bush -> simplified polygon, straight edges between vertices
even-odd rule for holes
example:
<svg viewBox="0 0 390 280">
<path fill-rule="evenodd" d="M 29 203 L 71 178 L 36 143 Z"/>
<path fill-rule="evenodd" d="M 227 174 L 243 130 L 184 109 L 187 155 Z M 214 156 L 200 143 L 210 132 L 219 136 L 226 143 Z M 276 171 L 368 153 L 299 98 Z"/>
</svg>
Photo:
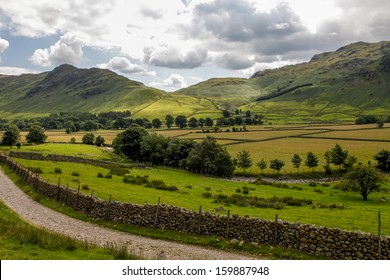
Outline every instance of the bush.
<svg viewBox="0 0 390 280">
<path fill-rule="evenodd" d="M 57 167 L 54 169 L 54 172 L 57 174 L 61 174 L 62 173 L 62 169 Z"/>
<path fill-rule="evenodd" d="M 243 192 L 242 193 L 246 195 L 250 194 L 249 193 L 249 190 L 247 189 L 243 189 Z"/>
<path fill-rule="evenodd" d="M 129 169 L 121 166 L 108 166 L 107 168 L 110 170 L 110 174 L 118 176 L 124 176 L 124 175 L 129 173 Z"/>
<path fill-rule="evenodd" d="M 77 176 L 75 177 L 80 176 L 80 173 L 76 171 L 73 171 L 72 174 L 72 176 Z"/>
<path fill-rule="evenodd" d="M 317 183 L 315 182 L 310 182 L 309 185 L 311 187 L 316 187 L 317 185 Z"/>
<path fill-rule="evenodd" d="M 237 188 L 236 191 L 236 193 L 241 193 L 241 189 L 239 188 Z"/>
<path fill-rule="evenodd" d="M 27 167 L 27 169 L 36 174 L 42 174 L 43 172 L 43 170 L 39 167 Z"/>
<path fill-rule="evenodd" d="M 212 193 L 210 192 L 204 192 L 203 194 L 202 192 L 202 197 L 208 199 L 212 197 Z"/>
<path fill-rule="evenodd" d="M 97 176 L 99 178 L 104 178 L 104 177 L 103 173 L 99 172 Z"/>
<path fill-rule="evenodd" d="M 314 192 L 316 192 L 320 194 L 323 194 L 323 191 L 319 189 L 314 189 Z"/>
<path fill-rule="evenodd" d="M 107 174 L 106 173 L 105 178 L 112 179 L 112 174 Z"/>
<path fill-rule="evenodd" d="M 82 190 L 90 190 L 89 186 L 85 184 L 84 184 L 81 186 Z"/>
<path fill-rule="evenodd" d="M 149 183 L 148 179 L 144 176 L 145 177 L 138 176 L 140 175 L 135 176 L 131 175 L 128 175 L 123 178 L 123 182 L 126 183 L 130 184 L 139 185 L 147 184 Z"/>
</svg>

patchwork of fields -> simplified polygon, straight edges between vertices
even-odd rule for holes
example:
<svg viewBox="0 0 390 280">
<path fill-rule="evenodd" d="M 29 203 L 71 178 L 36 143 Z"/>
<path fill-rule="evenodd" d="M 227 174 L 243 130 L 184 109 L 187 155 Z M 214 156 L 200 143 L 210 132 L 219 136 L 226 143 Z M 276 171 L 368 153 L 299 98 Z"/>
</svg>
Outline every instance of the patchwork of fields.
<svg viewBox="0 0 390 280">
<path fill-rule="evenodd" d="M 162 168 L 130 169 L 126 176 L 145 178 L 150 181 L 161 181 L 168 186 L 175 186 L 177 191 L 169 191 L 153 188 L 147 188 L 142 184 L 124 182 L 124 175 L 113 175 L 111 179 L 104 177 L 111 171 L 104 168 L 78 163 L 48 162 L 17 159 L 24 166 L 41 168 L 43 178 L 55 183 L 60 179 L 62 184 L 68 184 L 72 189 L 83 185 L 82 192 L 96 196 L 107 199 L 111 196 L 115 200 L 143 204 L 148 203 L 155 204 L 161 197 L 161 202 L 189 209 L 197 210 L 201 204 L 203 210 L 226 214 L 228 210 L 236 214 L 273 220 L 278 213 L 280 219 L 295 222 L 314 224 L 329 227 L 337 227 L 348 230 L 360 230 L 373 233 L 377 232 L 377 213 L 381 210 L 383 234 L 390 235 L 390 182 L 385 186 L 384 191 L 370 195 L 369 201 L 363 201 L 359 193 L 343 192 L 334 188 L 335 183 L 325 184 L 293 183 L 283 187 L 276 185 L 255 185 L 243 180 L 239 182 L 201 176 L 181 170 Z M 390 150 L 390 125 L 386 124 L 384 128 L 378 129 L 375 125 L 301 126 L 248 126 L 248 132 L 226 132 L 206 133 L 196 129 L 180 129 L 156 130 L 155 132 L 166 136 L 200 140 L 208 136 L 215 137 L 235 157 L 237 153 L 245 149 L 249 151 L 254 164 L 249 171 L 259 175 L 260 171 L 254 163 L 263 158 L 267 161 L 277 158 L 287 163 L 280 173 L 297 173 L 291 163 L 291 156 L 296 153 L 305 158 L 307 152 L 314 152 L 321 161 L 316 171 L 322 171 L 324 162 L 323 154 L 338 143 L 362 162 L 374 161 L 373 156 L 382 149 Z M 22 145 L 21 151 L 38 152 L 45 154 L 59 154 L 107 160 L 111 158 L 110 148 L 99 148 L 91 145 L 48 143 L 34 146 Z M 249 197 L 278 198 L 291 197 L 295 199 L 311 200 L 311 204 L 304 204 L 300 206 L 286 205 L 280 209 L 255 207 L 226 202 L 217 199 L 218 196 L 232 196 L 236 194 Z M 69 142 L 71 137 L 75 137 L 78 143 L 86 132 L 74 133 L 70 135 L 60 131 L 47 131 L 48 142 Z M 93 134 L 103 136 L 109 145 L 120 131 L 97 131 Z M 299 172 L 308 172 L 308 167 L 301 167 Z M 268 168 L 264 173 L 269 175 L 273 171 Z M 55 172 L 54 168 L 60 168 L 61 174 Z M 248 194 L 243 194 L 244 189 L 249 190 Z"/>
</svg>

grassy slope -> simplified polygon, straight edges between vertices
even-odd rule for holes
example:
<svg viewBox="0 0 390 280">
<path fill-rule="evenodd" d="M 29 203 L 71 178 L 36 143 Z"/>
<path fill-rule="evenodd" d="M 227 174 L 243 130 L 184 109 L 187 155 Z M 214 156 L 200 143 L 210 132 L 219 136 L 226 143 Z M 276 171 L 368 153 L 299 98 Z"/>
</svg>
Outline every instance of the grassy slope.
<svg viewBox="0 0 390 280">
<path fill-rule="evenodd" d="M 15 118 L 42 115 L 50 113 L 79 111 L 92 112 L 134 110 L 147 104 L 157 100 L 162 96 L 162 91 L 144 86 L 143 84 L 129 80 L 108 70 L 96 69 L 78 69 L 69 65 L 62 65 L 50 72 L 37 75 L 28 75 L 3 77 L 4 88 L 0 93 L 2 102 L 0 102 L 0 112 L 2 117 Z"/>
<path fill-rule="evenodd" d="M 349 230 L 361 230 L 375 233 L 377 229 L 376 219 L 377 211 L 381 211 L 383 220 L 382 234 L 390 234 L 389 224 L 385 222 L 390 218 L 390 203 L 379 200 L 383 197 L 389 198 L 387 194 L 380 193 L 371 195 L 368 202 L 363 201 L 359 194 L 350 192 L 342 192 L 329 187 L 322 186 L 312 187 L 306 184 L 297 184 L 302 190 L 283 189 L 261 185 L 253 185 L 243 182 L 232 182 L 213 178 L 209 178 L 184 171 L 165 168 L 141 169 L 134 169 L 130 170 L 131 175 L 149 176 L 149 180 L 162 180 L 168 185 L 176 185 L 179 189 L 178 193 L 152 189 L 136 185 L 124 184 L 122 177 L 114 175 L 112 179 L 96 177 L 98 172 L 106 174 L 108 170 L 83 164 L 42 162 L 18 159 L 16 160 L 26 166 L 35 166 L 43 169 L 43 178 L 48 178 L 52 182 L 58 182 L 58 178 L 61 177 L 61 182 L 65 183 L 69 182 L 70 187 L 77 188 L 79 182 L 89 186 L 90 190 L 80 190 L 88 194 L 93 190 L 95 195 L 108 200 L 111 194 L 113 200 L 143 204 L 148 203 L 156 204 L 160 196 L 161 202 L 197 211 L 200 204 L 204 211 L 214 211 L 216 207 L 221 206 L 240 215 L 248 215 L 272 220 L 277 213 L 281 219 L 295 222 L 310 223 L 330 227 L 337 227 Z M 241 207 L 234 205 L 224 205 L 213 203 L 213 199 L 202 198 L 202 193 L 209 191 L 213 194 L 236 194 L 236 189 L 244 186 L 251 187 L 250 195 L 265 197 L 281 197 L 290 196 L 303 199 L 312 199 L 315 206 L 320 203 L 331 204 L 342 204 L 347 208 L 343 210 L 338 209 L 332 210 L 309 206 L 298 207 L 294 206 L 287 206 L 283 209 Z M 61 175 L 53 173 L 55 167 L 59 167 L 63 170 Z M 71 175 L 76 169 L 81 175 L 77 178 Z"/>
<path fill-rule="evenodd" d="M 346 46 L 333 53 L 326 53 L 315 56 L 310 63 L 304 63 L 256 73 L 252 78 L 248 80 L 237 78 L 212 79 L 179 91 L 176 94 L 211 98 L 223 108 L 231 109 L 238 105 L 242 109 L 266 115 L 268 119 L 275 120 L 282 118 L 295 122 L 311 120 L 326 121 L 334 121 L 353 120 L 357 115 L 366 114 L 389 114 L 390 100 L 389 92 L 390 74 L 383 70 L 383 62 L 389 51 L 389 44 L 383 42 L 374 44 L 357 43 Z M 281 96 L 266 101 L 254 102 L 257 97 L 271 95 L 280 91 L 311 82 L 312 86 L 300 88 Z"/>
</svg>

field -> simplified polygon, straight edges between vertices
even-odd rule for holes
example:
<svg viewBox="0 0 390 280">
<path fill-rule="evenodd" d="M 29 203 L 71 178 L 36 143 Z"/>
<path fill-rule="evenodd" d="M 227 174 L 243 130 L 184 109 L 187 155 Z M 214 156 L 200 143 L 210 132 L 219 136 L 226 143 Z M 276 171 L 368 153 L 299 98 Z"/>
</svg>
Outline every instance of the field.
<svg viewBox="0 0 390 280">
<path fill-rule="evenodd" d="M 160 197 L 161 202 L 197 211 L 201 204 L 203 211 L 209 211 L 226 214 L 229 209 L 232 214 L 247 215 L 254 217 L 259 217 L 271 220 L 278 214 L 280 219 L 285 220 L 331 227 L 336 227 L 348 230 L 360 230 L 375 233 L 377 229 L 377 213 L 381 210 L 382 220 L 382 233 L 390 236 L 390 209 L 389 182 L 386 188 L 387 192 L 373 194 L 369 197 L 369 201 L 363 201 L 359 194 L 350 192 L 343 192 L 333 188 L 335 184 L 327 185 L 316 184 L 315 186 L 304 183 L 289 184 L 287 188 L 281 188 L 274 185 L 257 185 L 244 181 L 239 182 L 201 176 L 184 171 L 164 168 L 131 169 L 128 175 L 142 177 L 146 176 L 148 181 L 161 180 L 168 186 L 176 186 L 178 191 L 170 191 L 154 189 L 131 183 L 124 183 L 123 176 L 114 175 L 110 178 L 98 178 L 99 171 L 103 176 L 109 173 L 109 170 L 84 164 L 53 162 L 45 162 L 17 159 L 22 165 L 29 167 L 39 167 L 43 170 L 42 177 L 56 184 L 60 178 L 62 184 L 76 189 L 80 183 L 81 191 L 89 195 L 94 190 L 94 195 L 108 200 L 111 195 L 113 200 L 143 204 L 147 203 L 156 204 Z M 242 196 L 253 196 L 268 198 L 276 197 L 280 198 L 289 197 L 296 199 L 311 199 L 313 204 L 298 206 L 285 205 L 283 209 L 265 208 L 258 208 L 251 206 L 240 206 L 231 203 L 215 202 L 215 195 L 236 195 L 239 188 Z M 57 175 L 54 171 L 55 168 L 60 168 L 62 173 Z M 243 195 L 244 189 L 249 189 L 249 194 Z M 212 198 L 204 197 L 208 192 Z M 74 176 L 74 172 L 78 172 L 78 176 Z"/>
</svg>

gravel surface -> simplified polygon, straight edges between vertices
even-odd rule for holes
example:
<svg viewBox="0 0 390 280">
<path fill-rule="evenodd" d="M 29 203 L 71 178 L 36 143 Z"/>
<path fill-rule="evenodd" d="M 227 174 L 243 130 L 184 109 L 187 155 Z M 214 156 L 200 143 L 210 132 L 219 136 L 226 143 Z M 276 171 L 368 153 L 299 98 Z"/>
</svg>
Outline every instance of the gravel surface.
<svg viewBox="0 0 390 280">
<path fill-rule="evenodd" d="M 261 258 L 261 256 L 255 256 L 247 254 L 234 253 L 218 250 L 183 244 L 167 241 L 151 239 L 105 228 L 75 219 L 57 212 L 42 205 L 34 201 L 17 187 L 0 169 L 0 199 L 23 219 L 33 225 L 80 240 L 103 246 L 111 245 L 116 246 L 121 246 L 126 245 L 129 251 L 133 254 L 143 259 L 164 259 L 173 260 L 177 259 L 186 260 L 221 259 L 223 260 L 234 259 L 248 259 Z"/>
</svg>

